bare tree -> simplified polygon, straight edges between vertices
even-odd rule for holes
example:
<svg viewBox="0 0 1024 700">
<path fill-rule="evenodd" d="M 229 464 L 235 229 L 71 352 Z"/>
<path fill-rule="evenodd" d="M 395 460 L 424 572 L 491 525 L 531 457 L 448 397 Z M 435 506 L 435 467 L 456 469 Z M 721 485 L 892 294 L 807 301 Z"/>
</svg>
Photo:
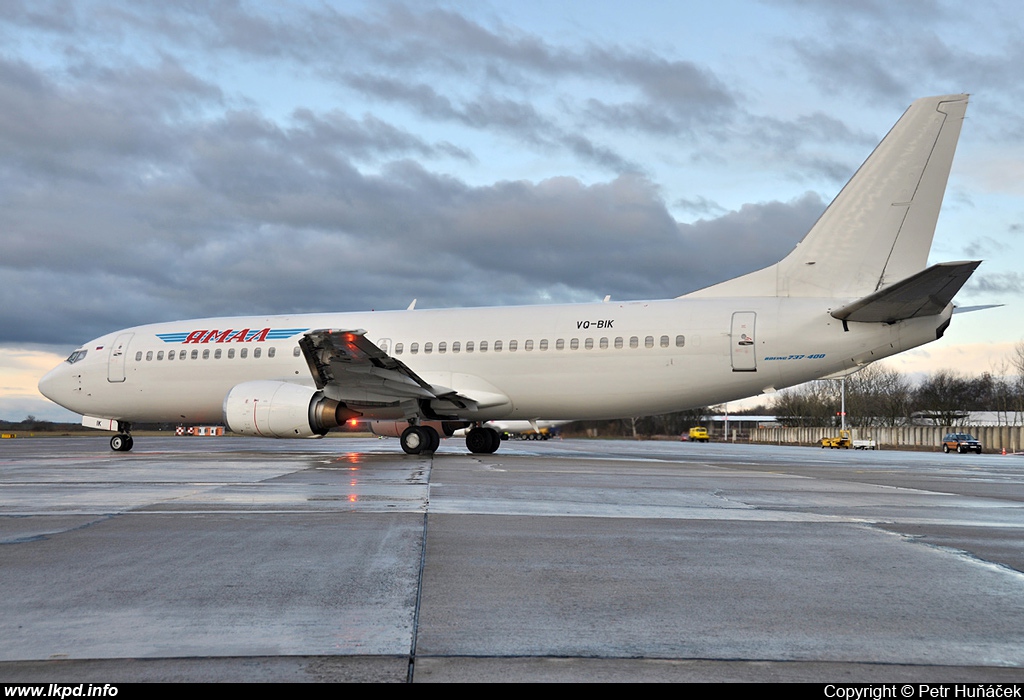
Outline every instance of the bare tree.
<svg viewBox="0 0 1024 700">
<path fill-rule="evenodd" d="M 936 424 L 947 426 L 961 425 L 966 419 L 974 401 L 971 382 L 952 370 L 940 370 L 930 376 L 918 387 L 914 397 L 914 404 L 917 412 L 932 419 Z"/>
<path fill-rule="evenodd" d="M 913 391 L 907 378 L 897 370 L 878 364 L 871 364 L 860 371 L 848 377 L 846 381 L 846 390 L 847 422 L 854 426 L 876 426 L 893 427 L 903 425 L 909 421 Z"/>
</svg>

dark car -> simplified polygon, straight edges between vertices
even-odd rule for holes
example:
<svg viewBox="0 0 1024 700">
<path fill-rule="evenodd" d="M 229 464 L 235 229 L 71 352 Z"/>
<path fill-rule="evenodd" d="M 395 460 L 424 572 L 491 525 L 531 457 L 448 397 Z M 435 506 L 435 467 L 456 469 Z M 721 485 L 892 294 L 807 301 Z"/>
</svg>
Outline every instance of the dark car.
<svg viewBox="0 0 1024 700">
<path fill-rule="evenodd" d="M 949 433 L 943 438 L 942 449 L 944 453 L 949 453 L 952 449 L 959 453 L 973 451 L 981 455 L 982 451 L 982 445 L 973 435 L 964 433 Z"/>
</svg>

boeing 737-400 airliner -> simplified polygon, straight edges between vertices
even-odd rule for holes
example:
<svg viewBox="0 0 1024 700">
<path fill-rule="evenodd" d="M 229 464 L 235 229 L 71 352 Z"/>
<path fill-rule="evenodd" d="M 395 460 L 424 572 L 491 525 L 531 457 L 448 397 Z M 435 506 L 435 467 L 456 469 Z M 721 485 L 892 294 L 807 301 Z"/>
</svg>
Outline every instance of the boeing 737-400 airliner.
<svg viewBox="0 0 1024 700">
<path fill-rule="evenodd" d="M 493 453 L 501 443 L 496 431 L 483 425 L 488 420 L 556 420 L 612 418 L 668 412 L 734 400 L 847 371 L 940 338 L 950 323 L 953 298 L 981 261 L 926 264 L 967 102 L 966 94 L 917 99 L 790 254 L 772 266 L 674 299 L 545 306 L 212 318 L 139 326 L 110 333 L 82 345 L 38 383 L 41 393 L 82 416 L 84 425 L 116 431 L 110 447 L 123 451 L 132 449 L 131 425 L 138 422 L 223 423 L 234 433 L 278 438 L 321 436 L 349 419 L 372 422 L 375 430 L 400 437 L 403 450 L 411 454 L 436 450 L 441 436 L 467 426 L 466 443 L 472 453 Z"/>
</svg>

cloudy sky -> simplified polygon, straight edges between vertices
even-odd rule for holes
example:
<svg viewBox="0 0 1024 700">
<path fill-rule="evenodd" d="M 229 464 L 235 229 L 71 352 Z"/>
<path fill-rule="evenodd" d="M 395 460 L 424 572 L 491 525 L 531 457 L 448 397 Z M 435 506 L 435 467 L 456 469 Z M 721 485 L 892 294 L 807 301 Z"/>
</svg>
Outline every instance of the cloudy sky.
<svg viewBox="0 0 1024 700">
<path fill-rule="evenodd" d="M 963 304 L 1005 303 L 1004 308 L 957 316 L 945 339 L 893 361 L 908 372 L 944 367 L 970 373 L 992 371 L 1024 335 L 1019 309 L 1024 291 L 1024 80 L 1024 12 L 1016 2 L 720 0 L 714 3 L 615 2 L 430 2 L 3 0 L 0 17 L 0 418 L 68 417 L 34 392 L 38 377 L 86 339 L 129 325 L 209 315 L 404 308 L 415 297 L 420 308 L 672 297 L 771 263 L 789 251 L 915 97 L 967 91 L 972 96 L 932 253 L 932 260 L 986 260 L 956 301 Z"/>
</svg>

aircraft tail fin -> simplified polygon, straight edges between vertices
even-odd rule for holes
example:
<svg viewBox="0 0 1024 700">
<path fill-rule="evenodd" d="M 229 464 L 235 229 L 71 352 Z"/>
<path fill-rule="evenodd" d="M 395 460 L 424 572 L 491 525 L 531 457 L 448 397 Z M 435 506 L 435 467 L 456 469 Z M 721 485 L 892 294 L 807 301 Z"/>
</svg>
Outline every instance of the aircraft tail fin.
<svg viewBox="0 0 1024 700">
<path fill-rule="evenodd" d="M 867 295 L 924 270 L 968 100 L 967 94 L 922 98 L 913 103 L 837 196 L 801 242 L 786 258 L 772 266 L 685 296 L 775 296 L 853 298 Z"/>
</svg>

